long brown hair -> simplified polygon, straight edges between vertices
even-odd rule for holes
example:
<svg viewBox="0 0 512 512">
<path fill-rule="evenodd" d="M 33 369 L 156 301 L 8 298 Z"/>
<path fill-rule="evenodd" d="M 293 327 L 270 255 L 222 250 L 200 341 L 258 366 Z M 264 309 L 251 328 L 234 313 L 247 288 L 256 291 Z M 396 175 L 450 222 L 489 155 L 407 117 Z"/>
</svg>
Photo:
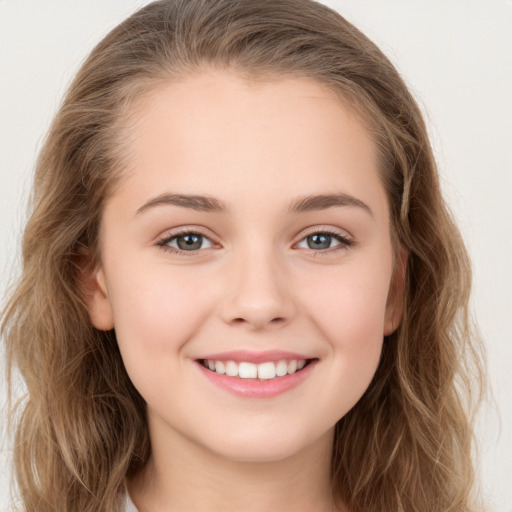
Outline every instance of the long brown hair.
<svg viewBox="0 0 512 512">
<path fill-rule="evenodd" d="M 16 413 L 15 472 L 25 512 L 79 512 L 119 511 L 125 477 L 134 475 L 146 464 L 150 451 L 144 401 L 130 382 L 121 359 L 114 332 L 103 332 L 93 328 L 79 287 L 83 249 L 96 255 L 98 232 L 104 201 L 112 194 L 129 153 L 123 143 L 122 130 L 129 128 L 134 101 L 155 86 L 206 66 L 224 67 L 257 80 L 294 76 L 311 77 L 337 92 L 360 116 L 372 134 L 379 149 L 382 179 L 388 194 L 395 246 L 407 254 L 404 315 L 400 327 L 385 340 L 380 365 L 368 390 L 352 410 L 337 423 L 332 456 L 332 492 L 354 512 L 442 512 L 474 510 L 470 499 L 473 480 L 470 380 L 481 381 L 478 344 L 468 317 L 468 303 L 471 275 L 465 248 L 441 195 L 435 163 L 422 115 L 394 66 L 371 41 L 333 10 L 310 0 L 159 0 L 141 9 L 117 27 L 97 45 L 76 76 L 51 127 L 37 164 L 30 219 L 24 233 L 22 276 L 3 313 L 2 326 L 10 369 L 18 368 L 26 384 L 27 393 Z"/>
</svg>

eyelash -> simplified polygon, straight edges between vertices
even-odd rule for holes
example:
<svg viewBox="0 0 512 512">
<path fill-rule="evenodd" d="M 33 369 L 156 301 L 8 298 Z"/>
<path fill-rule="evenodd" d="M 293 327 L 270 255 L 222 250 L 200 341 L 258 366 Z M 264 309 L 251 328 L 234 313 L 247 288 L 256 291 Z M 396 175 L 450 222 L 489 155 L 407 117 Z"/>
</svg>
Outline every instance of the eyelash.
<svg viewBox="0 0 512 512">
<path fill-rule="evenodd" d="M 318 230 L 314 230 L 306 234 L 300 239 L 298 243 L 302 242 L 304 240 L 313 235 L 327 235 L 333 238 L 340 243 L 339 245 L 329 248 L 323 250 L 319 250 L 309 249 L 309 250 L 313 251 L 315 257 L 323 257 L 331 255 L 341 250 L 345 250 L 350 248 L 354 246 L 355 242 L 349 238 L 333 230 L 327 229 L 320 229 Z"/>
<path fill-rule="evenodd" d="M 313 235 L 327 235 L 333 237 L 340 245 L 322 250 L 309 249 L 317 256 L 326 256 L 351 247 L 356 243 L 347 237 L 333 230 L 325 229 L 321 229 L 312 231 L 304 235 L 297 243 L 299 243 Z M 182 236 L 189 235 L 195 235 L 207 239 L 213 244 L 214 243 L 208 236 L 201 232 L 185 228 L 173 233 L 169 236 L 166 236 L 157 242 L 156 245 L 166 251 L 176 254 L 186 256 L 195 256 L 199 250 L 184 251 L 167 245 L 172 241 Z"/>
<path fill-rule="evenodd" d="M 180 255 L 187 256 L 191 256 L 195 255 L 199 251 L 185 251 L 172 247 L 168 245 L 173 240 L 186 235 L 194 235 L 199 236 L 208 240 L 213 244 L 210 237 L 199 231 L 184 228 L 165 237 L 158 241 L 156 245 L 160 247 L 165 251 Z"/>
</svg>

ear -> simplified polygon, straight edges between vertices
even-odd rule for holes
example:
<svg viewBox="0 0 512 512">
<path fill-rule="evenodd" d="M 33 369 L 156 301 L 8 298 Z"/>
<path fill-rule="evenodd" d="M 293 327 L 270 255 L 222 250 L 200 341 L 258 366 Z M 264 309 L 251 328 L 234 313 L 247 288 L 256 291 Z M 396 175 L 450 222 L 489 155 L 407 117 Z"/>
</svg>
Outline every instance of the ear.
<svg viewBox="0 0 512 512">
<path fill-rule="evenodd" d="M 93 326 L 100 330 L 111 330 L 114 326 L 114 320 L 113 313 L 108 293 L 104 271 L 101 265 L 92 265 L 90 255 L 84 255 L 81 263 L 79 266 L 79 282 Z"/>
<path fill-rule="evenodd" d="M 398 252 L 394 267 L 393 275 L 391 280 L 386 307 L 384 327 L 384 336 L 388 336 L 395 332 L 400 324 L 403 315 L 405 292 L 405 279 L 409 252 L 401 248 Z"/>
</svg>

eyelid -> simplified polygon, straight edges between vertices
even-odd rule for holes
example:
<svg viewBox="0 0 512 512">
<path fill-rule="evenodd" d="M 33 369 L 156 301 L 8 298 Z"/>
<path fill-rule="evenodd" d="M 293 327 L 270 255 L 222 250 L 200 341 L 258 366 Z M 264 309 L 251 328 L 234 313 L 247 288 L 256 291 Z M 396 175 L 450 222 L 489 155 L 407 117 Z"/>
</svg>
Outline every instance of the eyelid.
<svg viewBox="0 0 512 512">
<path fill-rule="evenodd" d="M 219 247 L 219 245 L 214 239 L 212 235 L 208 234 L 209 230 L 201 227 L 191 225 L 193 226 L 184 226 L 175 228 L 168 230 L 158 238 L 155 245 L 166 251 L 179 255 L 192 256 L 197 255 L 205 251 L 206 249 L 201 249 L 188 251 L 184 251 L 172 246 L 168 245 L 170 241 L 180 236 L 189 235 L 198 235 L 208 240 L 212 245 L 212 247 Z"/>
<path fill-rule="evenodd" d="M 220 244 L 215 241 L 214 236 L 210 235 L 210 231 L 203 227 L 191 225 L 192 226 L 183 226 L 170 229 L 158 238 L 155 245 L 174 254 L 189 256 L 193 256 L 203 252 L 207 249 L 220 247 Z M 294 248 L 307 237 L 316 234 L 326 234 L 331 236 L 338 240 L 339 244 L 333 247 L 325 249 L 313 249 L 299 248 L 302 250 L 313 253 L 316 255 L 326 255 L 334 253 L 341 250 L 345 250 L 356 244 L 352 236 L 344 230 L 330 226 L 317 225 L 307 228 L 300 234 L 300 238 L 293 244 Z M 194 234 L 206 238 L 212 245 L 212 247 L 188 251 L 183 251 L 178 248 L 169 246 L 168 243 L 175 238 L 188 234 Z"/>
<path fill-rule="evenodd" d="M 355 242 L 351 234 L 345 230 L 340 228 L 336 228 L 332 226 L 324 225 L 315 225 L 304 229 L 300 234 L 300 238 L 299 241 L 310 235 L 323 233 L 339 237 L 345 240 L 349 241 L 353 243 Z"/>
<path fill-rule="evenodd" d="M 333 247 L 325 249 L 313 249 L 299 248 L 305 251 L 314 253 L 315 255 L 324 256 L 343 250 L 346 250 L 354 246 L 356 243 L 352 236 L 345 231 L 331 226 L 318 226 L 312 226 L 301 233 L 298 241 L 294 243 L 294 248 L 301 242 L 309 236 L 316 234 L 326 234 L 331 236 L 338 240 L 339 244 Z"/>
</svg>

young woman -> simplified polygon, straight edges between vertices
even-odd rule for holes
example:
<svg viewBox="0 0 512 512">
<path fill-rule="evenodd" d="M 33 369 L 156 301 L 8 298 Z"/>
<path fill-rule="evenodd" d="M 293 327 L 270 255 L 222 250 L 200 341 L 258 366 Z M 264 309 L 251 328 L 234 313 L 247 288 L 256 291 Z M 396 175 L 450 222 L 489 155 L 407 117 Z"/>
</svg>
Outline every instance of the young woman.
<svg viewBox="0 0 512 512">
<path fill-rule="evenodd" d="M 3 327 L 10 364 L 22 373 L 29 391 L 16 427 L 16 475 L 25 511 L 206 511 L 210 510 L 379 511 L 472 511 L 472 476 L 468 365 L 479 367 L 467 313 L 470 273 L 465 249 L 441 196 L 435 164 L 421 114 L 396 70 L 374 44 L 335 12 L 310 0 L 161 0 L 144 7 L 112 31 L 92 52 L 69 89 L 39 158 L 34 187 L 33 210 L 23 241 L 23 276 L 3 315 Z"/>
</svg>

